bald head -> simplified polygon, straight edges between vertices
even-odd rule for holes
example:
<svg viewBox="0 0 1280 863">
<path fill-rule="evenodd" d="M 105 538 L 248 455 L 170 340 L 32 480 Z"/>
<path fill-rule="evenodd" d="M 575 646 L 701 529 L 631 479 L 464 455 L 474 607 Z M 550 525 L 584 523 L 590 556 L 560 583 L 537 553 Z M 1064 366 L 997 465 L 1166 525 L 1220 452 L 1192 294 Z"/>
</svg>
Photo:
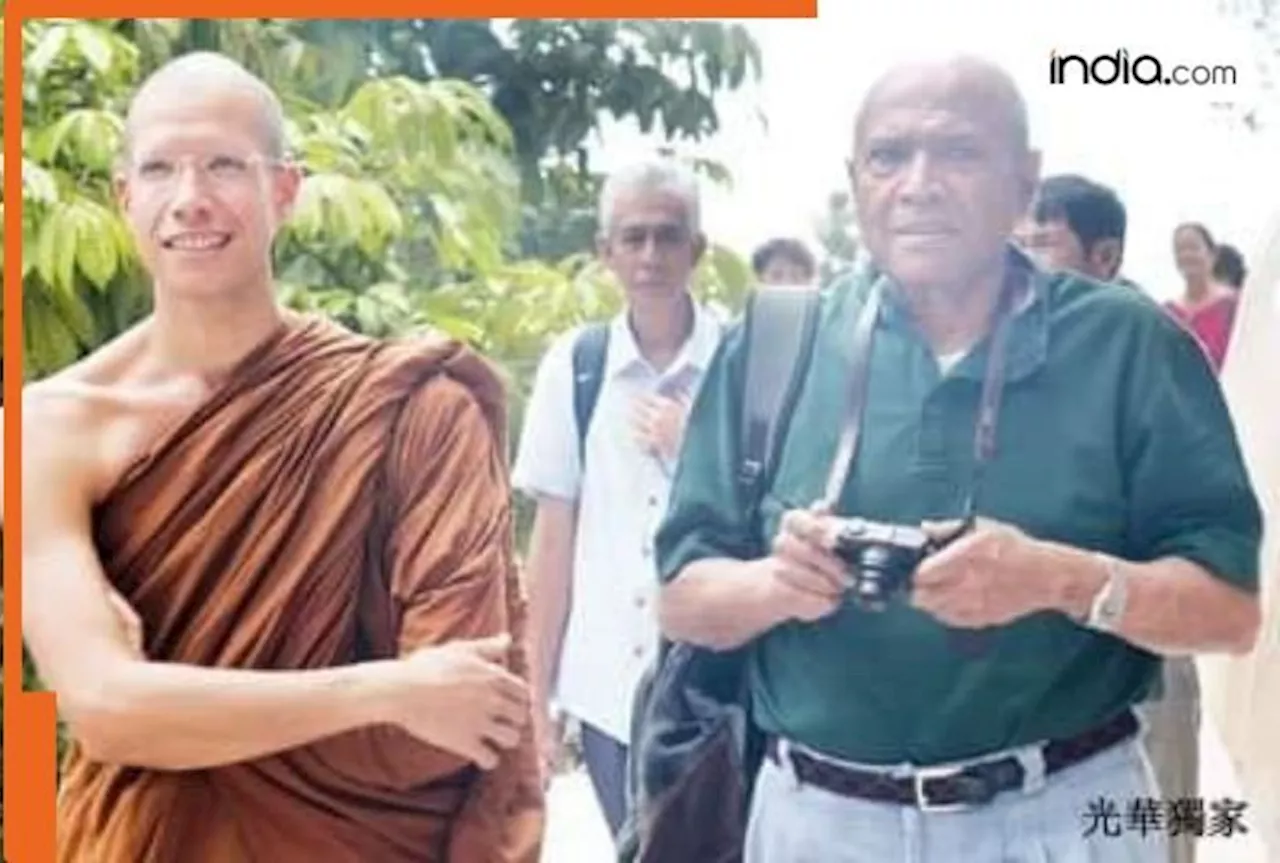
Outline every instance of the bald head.
<svg viewBox="0 0 1280 863">
<path fill-rule="evenodd" d="M 905 105 L 921 108 L 934 108 L 968 116 L 1000 135 L 1019 153 L 1026 152 L 1030 147 L 1026 104 L 1014 80 L 1004 69 L 984 59 L 965 55 L 947 58 L 915 61 L 897 65 L 876 80 L 864 100 L 855 118 L 854 145 L 855 153 L 861 145 L 868 120 L 884 108 Z"/>
<path fill-rule="evenodd" d="M 1029 205 L 1039 174 L 1039 156 L 1030 149 L 1025 104 L 1009 74 L 989 62 L 969 57 L 901 64 L 875 81 L 857 116 L 850 171 L 861 235 L 876 264 L 909 290 L 969 291 L 973 285 L 988 284 L 1003 265 L 1010 233 Z"/>
<path fill-rule="evenodd" d="M 244 99 L 252 102 L 264 152 L 269 158 L 280 159 L 285 155 L 284 113 L 279 99 L 266 83 L 238 63 L 223 55 L 210 52 L 195 52 L 183 55 L 163 65 L 144 81 L 132 100 L 126 119 L 125 130 L 125 154 L 129 152 L 139 124 L 154 112 L 178 104 L 187 104 L 230 99 Z"/>
</svg>

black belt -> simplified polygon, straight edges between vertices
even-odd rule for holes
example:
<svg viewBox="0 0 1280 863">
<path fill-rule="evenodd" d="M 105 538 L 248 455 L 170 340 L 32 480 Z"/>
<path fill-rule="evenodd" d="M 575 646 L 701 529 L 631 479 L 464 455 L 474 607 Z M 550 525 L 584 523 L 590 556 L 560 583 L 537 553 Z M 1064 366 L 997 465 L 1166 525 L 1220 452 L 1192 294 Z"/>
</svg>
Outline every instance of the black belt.
<svg viewBox="0 0 1280 863">
<path fill-rule="evenodd" d="M 922 768 L 906 778 L 836 764 L 816 758 L 796 749 L 788 749 L 788 756 L 798 780 L 838 795 L 916 807 L 926 810 L 963 809 L 984 805 L 1003 792 L 1023 789 L 1027 773 L 1020 760 L 1012 755 L 959 767 Z M 1071 738 L 1051 741 L 1041 745 L 1045 775 L 1051 775 L 1112 747 L 1137 734 L 1140 726 L 1134 714 L 1127 710 L 1116 718 Z M 769 736 L 767 754 L 776 763 L 781 763 L 777 737 Z"/>
</svg>

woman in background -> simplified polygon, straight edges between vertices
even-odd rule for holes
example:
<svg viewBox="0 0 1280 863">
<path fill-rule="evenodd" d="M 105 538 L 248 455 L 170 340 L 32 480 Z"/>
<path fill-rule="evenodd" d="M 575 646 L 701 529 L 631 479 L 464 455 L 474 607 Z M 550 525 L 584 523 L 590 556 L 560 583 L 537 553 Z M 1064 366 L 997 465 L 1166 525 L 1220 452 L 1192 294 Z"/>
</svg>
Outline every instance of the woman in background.
<svg viewBox="0 0 1280 863">
<path fill-rule="evenodd" d="M 1174 230 L 1174 250 L 1177 267 L 1184 280 L 1184 291 L 1181 299 L 1169 302 L 1167 306 L 1197 337 L 1205 349 L 1215 370 L 1220 371 L 1227 351 L 1234 323 L 1239 296 L 1235 289 L 1220 282 L 1213 274 L 1217 248 L 1210 232 L 1200 223 L 1183 223 Z"/>
</svg>

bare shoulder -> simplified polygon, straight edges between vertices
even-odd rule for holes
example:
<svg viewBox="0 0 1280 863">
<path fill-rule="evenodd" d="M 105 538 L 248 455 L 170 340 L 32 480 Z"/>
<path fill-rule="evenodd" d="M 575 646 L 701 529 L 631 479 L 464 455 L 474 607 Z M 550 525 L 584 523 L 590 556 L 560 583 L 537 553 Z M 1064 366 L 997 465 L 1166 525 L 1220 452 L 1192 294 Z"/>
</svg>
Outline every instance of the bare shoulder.
<svg viewBox="0 0 1280 863">
<path fill-rule="evenodd" d="M 93 428 L 83 400 L 70 388 L 66 388 L 61 381 L 52 378 L 24 386 L 21 402 L 21 455 L 23 508 L 28 514 L 28 522 L 41 511 L 40 502 L 55 499 L 72 499 L 87 491 L 92 480 L 91 462 L 85 456 L 93 450 L 93 441 L 82 436 Z M 8 424 L 4 414 L 13 410 L 11 406 L 0 407 L 0 445 L 7 445 Z M 4 508 L 0 504 L 0 524 L 4 521 Z"/>
<path fill-rule="evenodd" d="M 68 437 L 74 440 L 83 434 L 91 433 L 104 418 L 104 414 L 117 399 L 116 388 L 110 381 L 100 379 L 91 356 L 48 377 L 28 384 L 24 387 L 22 397 L 22 425 L 25 443 L 28 435 L 41 431 L 40 437 L 61 442 Z"/>
<path fill-rule="evenodd" d="M 145 336 L 145 324 L 135 327 L 81 360 L 43 379 L 29 383 L 23 388 L 21 405 L 22 461 L 26 480 L 36 483 L 71 483 L 78 488 L 92 488 L 98 481 L 98 455 L 105 437 L 114 426 L 128 400 L 127 370 L 136 359 Z"/>
<path fill-rule="evenodd" d="M 23 391 L 21 420 L 23 481 L 24 490 L 30 490 L 24 500 L 39 490 L 55 484 L 69 494 L 89 489 L 94 483 L 94 454 L 98 449 L 98 436 L 105 418 L 104 408 L 110 398 L 101 388 L 78 380 L 72 375 L 59 375 L 28 385 Z"/>
</svg>

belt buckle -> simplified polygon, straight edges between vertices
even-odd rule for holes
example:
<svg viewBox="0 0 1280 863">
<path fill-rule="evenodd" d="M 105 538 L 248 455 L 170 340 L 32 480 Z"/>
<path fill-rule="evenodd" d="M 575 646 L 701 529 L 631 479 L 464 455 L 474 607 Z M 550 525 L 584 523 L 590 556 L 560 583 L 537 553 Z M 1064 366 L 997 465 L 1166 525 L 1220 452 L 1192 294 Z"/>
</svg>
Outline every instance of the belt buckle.
<svg viewBox="0 0 1280 863">
<path fill-rule="evenodd" d="M 913 787 L 916 807 L 923 812 L 956 812 L 969 811 L 980 805 L 975 803 L 959 802 L 943 804 L 930 802 L 924 783 L 933 780 L 953 778 L 962 774 L 965 768 L 949 767 L 935 767 L 933 768 L 922 768 L 916 771 L 913 776 Z"/>
</svg>

